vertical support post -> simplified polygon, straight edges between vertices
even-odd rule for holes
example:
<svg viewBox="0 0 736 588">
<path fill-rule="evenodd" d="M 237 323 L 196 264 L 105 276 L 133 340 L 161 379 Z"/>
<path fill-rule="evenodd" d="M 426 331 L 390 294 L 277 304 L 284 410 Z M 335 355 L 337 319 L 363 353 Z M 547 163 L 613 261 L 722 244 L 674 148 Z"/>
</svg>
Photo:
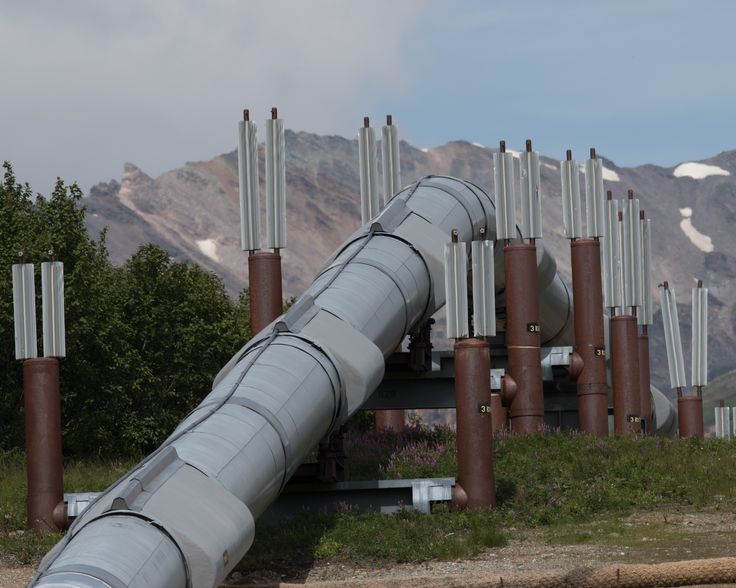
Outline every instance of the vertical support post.
<svg viewBox="0 0 736 588">
<path fill-rule="evenodd" d="M 364 128 L 359 130 L 359 143 L 361 198 L 361 220 L 364 225 L 379 212 L 379 205 L 375 139 L 372 130 L 369 125 L 369 117 L 364 117 Z M 384 204 L 387 204 L 400 187 L 399 146 L 397 128 L 393 125 L 392 116 L 387 115 L 387 125 L 382 128 L 382 161 L 384 196 Z M 384 429 L 399 432 L 404 429 L 406 421 L 405 411 L 400 408 L 390 410 L 376 410 L 375 415 L 375 426 L 376 430 Z M 401 344 L 396 351 L 401 352 Z"/>
<path fill-rule="evenodd" d="M 501 394 L 498 392 L 491 392 L 491 402 L 492 424 L 492 432 L 495 433 L 508 430 L 508 413 L 507 409 L 503 404 Z"/>
<path fill-rule="evenodd" d="M 271 110 L 271 119 L 266 121 L 266 170 L 267 246 L 272 252 L 250 250 L 248 256 L 251 322 L 252 335 L 259 333 L 283 312 L 282 276 L 280 249 L 286 247 L 285 206 L 285 144 L 283 120 L 278 118 L 277 110 L 274 106 Z M 250 198 L 255 198 L 251 193 Z"/>
<path fill-rule="evenodd" d="M 641 272 L 641 305 L 637 314 L 637 320 L 641 328 L 639 339 L 640 387 L 640 414 L 642 421 L 642 431 L 646 434 L 653 434 L 653 412 L 651 394 L 650 367 L 648 328 L 653 322 L 652 313 L 651 288 L 651 220 L 645 217 L 645 212 L 640 210 L 640 219 L 642 262 L 640 266 Z"/>
<path fill-rule="evenodd" d="M 619 315 L 611 318 L 610 323 L 610 331 L 612 358 L 613 399 L 614 411 L 614 430 L 616 435 L 635 434 L 640 432 L 639 400 L 639 360 L 637 322 L 635 317 L 630 315 Z"/>
<path fill-rule="evenodd" d="M 570 241 L 574 308 L 575 352 L 582 361 L 582 369 L 576 378 L 576 389 L 578 400 L 578 418 L 580 431 L 600 436 L 608 436 L 608 392 L 603 317 L 603 293 L 601 281 L 601 254 L 599 237 L 605 234 L 603 185 L 601 161 L 596 158 L 595 149 L 590 149 L 591 158 L 586 161 L 587 239 L 578 238 L 581 234 L 579 208 L 580 199 L 577 163 L 572 158 L 572 150 L 567 150 L 567 159 L 561 167 L 563 207 L 569 211 L 565 216 L 565 229 Z"/>
<path fill-rule="evenodd" d="M 496 238 L 504 242 L 504 254 L 507 316 L 506 337 L 508 356 L 508 377 L 515 383 L 516 392 L 511 399 L 509 414 L 513 432 L 536 433 L 543 424 L 544 408 L 541 367 L 539 308 L 537 293 L 537 256 L 535 241 L 536 236 L 541 234 L 540 227 L 529 227 L 529 242 L 517 242 L 511 242 L 517 235 L 515 208 L 515 191 L 514 158 L 506 150 L 505 141 L 500 141 L 499 153 L 494 153 L 494 180 L 496 196 Z M 538 194 L 535 187 L 536 177 L 529 172 L 534 169 L 532 156 L 527 156 L 526 162 L 532 164 L 524 178 L 533 186 L 524 192 L 528 199 Z M 533 225 L 537 214 L 527 214 L 525 224 Z M 536 204 L 532 200 L 525 209 L 531 212 Z M 527 141 L 527 153 L 532 153 L 531 141 Z"/>
<path fill-rule="evenodd" d="M 638 337 L 640 387 L 640 414 L 642 422 L 642 433 L 650 435 L 654 434 L 653 419 L 653 410 L 651 392 L 650 359 L 648 325 L 643 325 Z"/>
<path fill-rule="evenodd" d="M 254 336 L 261 331 L 283 313 L 283 306 L 281 260 L 280 253 L 276 250 L 270 251 L 249 251 L 248 260 L 250 304 L 251 335 Z"/>
<path fill-rule="evenodd" d="M 618 225 L 620 249 L 618 253 L 622 270 L 620 276 L 623 295 L 622 308 L 623 314 L 612 317 L 610 322 L 614 416 L 614 430 L 617 435 L 628 434 L 638 434 L 641 430 L 641 414 L 638 328 L 636 314 L 636 310 L 640 303 L 639 298 L 641 294 L 640 281 L 640 236 L 638 201 L 633 199 L 633 192 L 629 190 L 624 212 L 618 211 Z M 632 314 L 625 314 L 630 307 Z M 635 224 L 631 219 L 635 215 Z"/>
<path fill-rule="evenodd" d="M 678 415 L 679 437 L 684 438 L 694 437 L 700 439 L 704 439 L 703 408 L 702 396 L 698 395 L 693 395 L 687 396 L 683 395 L 681 390 L 678 390 L 678 396 L 677 400 L 678 408 Z"/>
<path fill-rule="evenodd" d="M 66 528 L 68 522 L 63 495 L 63 462 L 61 444 L 61 426 L 59 380 L 59 361 L 55 358 L 44 357 L 29 359 L 23 363 L 25 422 L 26 438 L 26 464 L 28 489 L 27 498 L 27 525 L 30 530 L 37 532 L 58 532 Z"/>
<path fill-rule="evenodd" d="M 682 393 L 682 389 L 678 389 L 678 421 L 681 437 L 691 437 L 704 438 L 702 391 L 708 382 L 707 363 L 707 288 L 703 288 L 703 280 L 698 280 L 697 287 L 692 289 L 692 384 L 696 390 L 694 395 L 686 396 Z"/>
<path fill-rule="evenodd" d="M 537 254 L 535 245 L 524 243 L 509 243 L 504 247 L 505 277 L 507 308 L 506 338 L 508 354 L 508 373 L 516 384 L 516 392 L 510 404 L 510 419 L 512 431 L 520 433 L 537 433 L 544 423 L 544 404 L 541 367 L 539 312 L 539 305 L 537 297 Z"/>
<path fill-rule="evenodd" d="M 374 420 L 376 430 L 387 430 L 398 433 L 404 430 L 405 426 L 405 411 L 402 409 L 388 409 L 384 410 L 376 410 Z"/>
<path fill-rule="evenodd" d="M 457 425 L 458 480 L 454 490 L 453 501 L 459 508 L 492 508 L 496 507 L 495 486 L 493 468 L 492 437 L 493 427 L 490 391 L 490 351 L 488 343 L 479 339 L 471 338 L 457 340 L 454 346 L 455 368 L 455 390 Z"/>
<path fill-rule="evenodd" d="M 51 251 L 51 262 L 42 264 L 42 281 L 44 352 L 49 357 L 37 358 L 34 265 L 25 262 L 25 254 L 21 251 L 19 264 L 12 265 L 16 348 L 16 359 L 23 360 L 24 411 L 25 415 L 27 491 L 27 528 L 35 532 L 59 532 L 67 527 L 66 506 L 63 499 L 63 464 L 61 434 L 61 416 L 59 386 L 59 358 L 65 355 L 63 288 L 63 265 L 56 261 Z"/>
<path fill-rule="evenodd" d="M 572 277 L 574 308 L 575 351 L 583 359 L 583 368 L 576 381 L 580 431 L 600 436 L 608 436 L 608 391 L 603 316 L 603 305 L 601 279 L 600 246 L 598 239 L 578 239 L 571 242 Z"/>
</svg>

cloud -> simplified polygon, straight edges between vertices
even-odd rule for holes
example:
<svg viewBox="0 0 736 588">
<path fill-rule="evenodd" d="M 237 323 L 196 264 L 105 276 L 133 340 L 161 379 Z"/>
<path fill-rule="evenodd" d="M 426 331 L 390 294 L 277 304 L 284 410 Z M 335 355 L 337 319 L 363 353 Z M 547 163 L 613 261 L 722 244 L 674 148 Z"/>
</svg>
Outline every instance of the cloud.
<svg viewBox="0 0 736 588">
<path fill-rule="evenodd" d="M 0 49 L 4 56 L 4 90 L 0 96 L 0 157 L 15 162 L 17 174 L 45 192 L 56 175 L 80 181 L 85 188 L 96 181 L 119 175 L 123 161 L 132 160 L 152 175 L 191 159 L 207 158 L 235 145 L 235 123 L 243 107 L 250 107 L 256 120 L 267 117 L 271 105 L 278 106 L 289 127 L 325 133 L 353 134 L 364 116 L 380 101 L 407 92 L 412 82 L 405 49 L 421 22 L 427 6 L 420 0 L 348 2 L 333 0 L 290 1 L 182 0 L 130 0 L 123 2 L 91 0 L 44 1 L 9 4 L 0 20 Z"/>
</svg>

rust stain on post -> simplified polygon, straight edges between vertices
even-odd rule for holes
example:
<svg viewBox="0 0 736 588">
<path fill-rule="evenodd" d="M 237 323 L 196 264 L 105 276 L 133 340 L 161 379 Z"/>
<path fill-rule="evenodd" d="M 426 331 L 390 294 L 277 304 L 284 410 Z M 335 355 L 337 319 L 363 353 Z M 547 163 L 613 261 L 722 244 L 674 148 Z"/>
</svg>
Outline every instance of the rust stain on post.
<svg viewBox="0 0 736 588">
<path fill-rule="evenodd" d="M 402 409 L 389 409 L 385 410 L 375 410 L 375 430 L 389 430 L 395 432 L 400 432 L 404 430 L 405 426 L 405 411 Z"/>
<path fill-rule="evenodd" d="M 516 385 L 516 392 L 510 404 L 511 431 L 523 433 L 536 433 L 544 423 L 544 404 L 541 369 L 539 306 L 537 288 L 537 263 L 536 248 L 533 244 L 514 243 L 504 246 L 507 323 L 506 337 L 508 354 L 508 371 Z"/>
<path fill-rule="evenodd" d="M 492 427 L 493 433 L 508 430 L 508 409 L 503 405 L 502 398 L 500 393 L 491 393 L 491 401 Z"/>
<path fill-rule="evenodd" d="M 703 405 L 702 398 L 696 395 L 691 396 L 682 396 L 678 397 L 678 415 L 679 437 L 695 437 L 701 439 L 704 437 L 703 412 Z"/>
<path fill-rule="evenodd" d="M 598 241 L 586 239 L 579 239 L 571 242 L 572 277 L 574 309 L 575 350 L 583 361 L 583 368 L 576 381 L 579 417 L 579 430 L 599 436 L 608 436 L 608 389 L 606 369 L 606 355 L 604 334 L 600 255 L 600 245 Z"/>
<path fill-rule="evenodd" d="M 283 306 L 281 260 L 281 256 L 278 252 L 256 251 L 250 253 L 248 257 L 250 300 L 251 335 L 256 335 L 283 313 Z"/>
<path fill-rule="evenodd" d="M 35 358 L 27 360 L 23 363 L 26 443 L 27 497 L 27 525 L 29 529 L 38 532 L 58 532 L 68 526 L 65 504 L 63 498 L 63 461 L 61 439 L 61 425 L 59 379 L 59 363 L 57 358 Z"/>
<path fill-rule="evenodd" d="M 481 508 L 496 507 L 495 484 L 493 470 L 492 435 L 493 428 L 490 386 L 490 349 L 487 342 L 475 338 L 456 341 L 454 348 L 457 432 L 458 479 L 456 493 L 456 505 L 463 508 Z"/>
<path fill-rule="evenodd" d="M 614 428 L 616 436 L 631 433 L 638 434 L 640 430 L 640 410 L 641 406 L 639 390 L 640 385 L 639 364 L 638 331 L 636 317 L 629 315 L 621 315 L 611 318 L 610 325 L 612 360 L 613 395 L 614 415 Z"/>
</svg>

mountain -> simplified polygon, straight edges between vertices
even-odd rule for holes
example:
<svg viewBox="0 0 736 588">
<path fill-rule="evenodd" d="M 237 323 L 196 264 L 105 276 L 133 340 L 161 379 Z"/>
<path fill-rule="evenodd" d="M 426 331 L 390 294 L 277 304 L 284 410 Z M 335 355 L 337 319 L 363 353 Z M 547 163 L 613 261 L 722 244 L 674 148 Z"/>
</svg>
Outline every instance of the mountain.
<svg viewBox="0 0 736 588">
<path fill-rule="evenodd" d="M 689 354 L 691 288 L 699 277 L 709 289 L 710 372 L 713 377 L 732 369 L 736 334 L 736 290 L 731 286 L 736 275 L 736 151 L 727 151 L 709 159 L 668 168 L 651 165 L 624 168 L 603 157 L 605 185 L 618 198 L 625 197 L 627 189 L 633 189 L 648 217 L 653 218 L 653 295 L 658 309 L 657 284 L 667 279 L 677 292 L 686 358 Z M 143 242 L 159 243 L 177 260 L 191 260 L 220 275 L 233 295 L 246 284 L 246 255 L 240 251 L 237 156 L 234 150 L 207 161 L 192 162 L 154 178 L 129 162 L 124 165 L 122 178 L 95 185 L 86 200 L 88 230 L 95 236 L 106 226 L 112 262 L 121 263 Z M 285 295 L 297 295 L 308 285 L 327 256 L 359 226 L 358 141 L 339 137 L 287 131 L 287 249 L 283 251 Z M 407 184 L 427 174 L 447 174 L 470 180 L 492 194 L 492 149 L 462 140 L 431 149 L 419 149 L 401 142 L 401 179 Z M 552 251 L 563 279 L 570 281 L 569 245 L 563 234 L 558 160 L 542 156 L 541 175 L 545 246 Z M 669 389 L 661 319 L 658 311 L 651 332 L 653 382 L 663 389 Z M 264 163 L 262 146 L 259 155 L 261 190 L 264 194 Z M 265 223 L 265 207 L 261 207 Z"/>
</svg>

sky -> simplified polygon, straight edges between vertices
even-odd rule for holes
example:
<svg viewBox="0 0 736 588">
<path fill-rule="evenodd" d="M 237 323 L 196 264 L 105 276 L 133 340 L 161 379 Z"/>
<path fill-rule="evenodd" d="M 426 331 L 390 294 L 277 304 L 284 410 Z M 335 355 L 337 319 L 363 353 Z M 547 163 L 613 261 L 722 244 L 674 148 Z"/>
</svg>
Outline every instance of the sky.
<svg viewBox="0 0 736 588">
<path fill-rule="evenodd" d="M 12 161 L 18 178 L 46 194 L 57 176 L 79 183 L 85 191 L 94 183 L 120 177 L 125 161 L 133 162 L 152 177 L 189 161 L 207 159 L 236 147 L 236 123 L 247 106 L 255 121 L 267 118 L 273 105 L 291 129 L 353 137 L 366 114 L 379 126 L 385 114 L 392 113 L 402 138 L 419 147 L 433 147 L 459 138 L 495 147 L 501 138 L 518 150 L 529 137 L 544 155 L 561 158 L 568 147 L 582 160 L 590 146 L 619 165 L 656 164 L 670 166 L 736 148 L 736 43 L 734 37 L 736 2 L 700 0 L 533 1 L 519 0 L 208 0 L 35 0 L 31 2 L 0 0 L 0 160 Z"/>
</svg>

